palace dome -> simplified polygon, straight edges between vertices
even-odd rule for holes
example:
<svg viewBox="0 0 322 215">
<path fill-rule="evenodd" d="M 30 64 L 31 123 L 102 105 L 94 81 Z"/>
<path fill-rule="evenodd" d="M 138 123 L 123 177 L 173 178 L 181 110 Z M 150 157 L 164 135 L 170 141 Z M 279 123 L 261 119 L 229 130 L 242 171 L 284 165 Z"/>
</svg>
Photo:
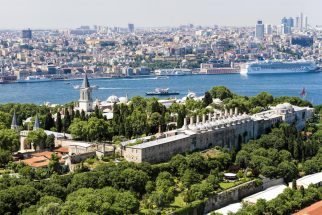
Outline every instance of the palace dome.
<svg viewBox="0 0 322 215">
<path fill-rule="evenodd" d="M 116 103 L 120 102 L 119 98 L 117 96 L 113 95 L 109 97 L 108 96 L 107 102 L 112 103 Z"/>
</svg>

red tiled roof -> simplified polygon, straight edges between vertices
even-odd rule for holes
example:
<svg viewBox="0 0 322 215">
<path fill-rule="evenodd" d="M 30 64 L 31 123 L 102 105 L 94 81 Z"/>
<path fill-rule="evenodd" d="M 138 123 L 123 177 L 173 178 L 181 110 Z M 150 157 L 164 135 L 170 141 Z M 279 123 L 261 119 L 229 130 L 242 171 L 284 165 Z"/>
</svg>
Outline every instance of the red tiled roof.
<svg viewBox="0 0 322 215">
<path fill-rule="evenodd" d="M 55 149 L 54 152 L 58 152 L 62 153 L 66 154 L 64 153 L 69 153 L 69 148 L 67 147 L 62 147 Z"/>
<path fill-rule="evenodd" d="M 316 203 L 298 212 L 293 214 L 294 215 L 322 215 L 322 201 L 320 201 Z"/>
<path fill-rule="evenodd" d="M 52 154 L 56 152 L 46 151 L 42 151 L 44 152 L 37 152 L 32 154 L 31 156 L 34 157 L 44 156 L 49 159 L 50 159 Z M 56 153 L 57 156 L 60 157 L 61 157 L 61 154 L 60 153 Z"/>
<path fill-rule="evenodd" d="M 44 167 L 48 166 L 51 156 L 54 153 L 56 153 L 59 159 L 60 164 L 65 162 L 63 158 L 62 157 L 61 153 L 46 151 L 43 152 L 40 152 L 34 153 L 31 155 L 32 157 L 28 159 L 22 160 L 20 161 L 22 162 L 29 166 L 37 168 L 38 167 Z"/>
<path fill-rule="evenodd" d="M 44 156 L 37 156 L 39 157 L 34 157 L 20 161 L 22 162 L 29 166 L 34 167 L 43 167 L 48 166 L 49 162 L 49 159 Z"/>
</svg>

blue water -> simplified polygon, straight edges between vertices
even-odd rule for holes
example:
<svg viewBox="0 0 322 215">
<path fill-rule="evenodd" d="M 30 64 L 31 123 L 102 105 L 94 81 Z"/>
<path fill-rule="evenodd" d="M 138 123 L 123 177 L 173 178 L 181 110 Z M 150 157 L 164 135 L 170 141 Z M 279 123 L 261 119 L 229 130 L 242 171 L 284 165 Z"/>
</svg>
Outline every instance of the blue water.
<svg viewBox="0 0 322 215">
<path fill-rule="evenodd" d="M 322 73 L 302 73 L 300 74 L 267 74 L 242 76 L 238 74 L 218 75 L 198 75 L 190 76 L 170 77 L 166 79 L 157 79 L 153 77 L 146 78 L 108 79 L 100 79 L 90 80 L 90 85 L 97 85 L 101 88 L 93 91 L 93 99 L 106 100 L 110 95 L 123 96 L 127 95 L 131 97 L 139 95 L 145 97 L 145 92 L 150 91 L 157 87 L 162 88 L 169 88 L 180 93 L 179 97 L 186 95 L 189 89 L 202 96 L 204 92 L 217 85 L 224 85 L 236 93 L 249 96 L 254 95 L 262 91 L 266 91 L 276 96 L 288 95 L 289 96 L 299 96 L 301 90 L 304 86 L 308 92 L 306 99 L 315 104 L 322 104 Z M 68 102 L 78 100 L 79 96 L 79 90 L 73 89 L 73 85 L 80 85 L 82 80 L 73 80 L 71 81 L 57 81 L 37 83 L 28 83 L 6 84 L 0 85 L 0 103 L 14 102 L 27 103 L 35 103 L 40 104 L 47 102 L 62 104 Z"/>
</svg>

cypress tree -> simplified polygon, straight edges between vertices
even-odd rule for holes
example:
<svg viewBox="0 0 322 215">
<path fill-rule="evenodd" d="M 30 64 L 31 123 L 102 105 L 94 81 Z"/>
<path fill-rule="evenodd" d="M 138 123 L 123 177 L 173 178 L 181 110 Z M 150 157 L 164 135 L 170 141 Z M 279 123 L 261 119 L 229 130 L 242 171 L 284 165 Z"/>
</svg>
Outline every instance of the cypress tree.
<svg viewBox="0 0 322 215">
<path fill-rule="evenodd" d="M 74 118 L 80 118 L 81 116 L 80 117 L 80 112 L 81 111 L 77 110 L 76 111 Z"/>
<path fill-rule="evenodd" d="M 64 132 L 68 132 L 67 131 L 71 123 L 71 119 L 69 113 L 69 111 L 67 110 L 65 111 L 64 122 Z"/>
<path fill-rule="evenodd" d="M 86 120 L 86 115 L 83 109 L 81 112 L 81 118 L 80 116 L 81 120 Z"/>
<path fill-rule="evenodd" d="M 58 112 L 57 115 L 56 124 L 56 128 L 57 132 L 61 132 L 62 130 L 63 124 L 62 126 L 62 121 L 60 112 Z"/>
<path fill-rule="evenodd" d="M 45 124 L 44 126 L 45 130 L 49 130 L 56 125 L 55 124 L 53 117 L 52 119 L 52 115 L 49 111 L 49 113 L 47 113 L 45 120 Z"/>
</svg>

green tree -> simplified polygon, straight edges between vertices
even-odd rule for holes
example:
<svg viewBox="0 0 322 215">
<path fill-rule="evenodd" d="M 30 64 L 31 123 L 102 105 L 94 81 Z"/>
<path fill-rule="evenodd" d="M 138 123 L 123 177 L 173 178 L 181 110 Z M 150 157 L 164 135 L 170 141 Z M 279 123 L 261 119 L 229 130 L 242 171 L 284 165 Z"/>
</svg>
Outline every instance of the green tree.
<svg viewBox="0 0 322 215">
<path fill-rule="evenodd" d="M 10 111 L 6 112 L 0 111 L 0 121 L 6 128 L 10 128 L 11 123 L 12 115 L 8 113 Z"/>
<path fill-rule="evenodd" d="M 5 151 L 7 150 L 0 149 L 0 167 L 2 167 L 2 168 L 6 166 L 9 162 L 13 160 L 10 151 Z"/>
<path fill-rule="evenodd" d="M 62 168 L 59 161 L 59 157 L 54 153 L 52 153 L 51 156 L 48 166 L 49 171 L 52 175 L 52 173 L 56 173 L 60 174 L 62 172 Z"/>
<path fill-rule="evenodd" d="M 210 91 L 211 96 L 212 94 L 212 98 L 218 98 L 222 100 L 227 99 L 229 99 L 233 97 L 233 93 L 227 88 L 223 86 L 217 86 L 213 87 Z"/>
<path fill-rule="evenodd" d="M 44 129 L 47 130 L 51 130 L 51 128 L 55 127 L 55 122 L 53 118 L 52 119 L 52 114 L 49 112 L 48 112 L 45 119 Z"/>
<path fill-rule="evenodd" d="M 298 176 L 298 171 L 295 165 L 295 164 L 292 163 L 287 161 L 285 161 L 281 163 L 277 167 L 281 177 L 282 175 L 287 183 L 291 181 Z"/>
<path fill-rule="evenodd" d="M 14 130 L 8 129 L 2 129 L 4 130 L 0 130 L 0 149 L 6 150 L 10 152 L 14 152 L 18 151 L 20 144 L 19 137 L 18 133 Z"/>
<path fill-rule="evenodd" d="M 71 117 L 68 110 L 66 108 L 63 122 L 63 128 L 64 132 L 67 132 L 69 127 L 71 123 Z"/>
<path fill-rule="evenodd" d="M 203 106 L 206 107 L 211 104 L 212 104 L 213 100 L 211 95 L 209 91 L 206 91 L 203 99 Z"/>
<path fill-rule="evenodd" d="M 53 149 L 55 146 L 55 138 L 54 134 L 49 134 L 51 135 L 47 135 L 45 143 L 45 148 Z"/>
<path fill-rule="evenodd" d="M 62 132 L 62 130 L 63 126 L 60 112 L 57 112 L 56 127 L 57 132 Z"/>
<path fill-rule="evenodd" d="M 181 179 L 182 182 L 185 187 L 189 187 L 193 184 L 199 183 L 201 181 L 202 177 L 202 176 L 195 171 L 190 169 L 187 169 L 182 176 Z"/>
<path fill-rule="evenodd" d="M 44 149 L 45 144 L 47 137 L 47 136 L 43 129 L 39 129 L 34 131 L 29 132 L 27 137 L 26 139 L 28 144 L 33 144 L 33 145 L 35 149 L 39 148 L 40 149 Z"/>
<path fill-rule="evenodd" d="M 122 212 L 122 214 L 133 214 L 137 212 L 139 208 L 140 204 L 138 200 L 129 192 L 124 192 L 118 194 L 115 199 L 115 207 L 116 207 L 118 211 Z"/>
</svg>

